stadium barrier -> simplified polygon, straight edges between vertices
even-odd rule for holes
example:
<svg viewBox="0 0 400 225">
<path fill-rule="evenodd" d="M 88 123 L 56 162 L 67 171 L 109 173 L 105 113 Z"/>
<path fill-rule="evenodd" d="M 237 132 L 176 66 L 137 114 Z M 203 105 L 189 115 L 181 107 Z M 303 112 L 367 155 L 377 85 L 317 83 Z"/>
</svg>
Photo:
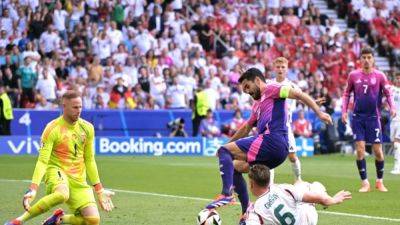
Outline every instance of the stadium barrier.
<svg viewBox="0 0 400 225">
<path fill-rule="evenodd" d="M 177 138 L 163 137 L 159 138 L 153 137 L 104 137 L 96 137 L 95 142 L 95 150 L 97 155 L 113 155 L 146 156 L 215 156 L 217 150 L 222 144 L 226 143 L 227 139 L 221 138 L 206 138 L 202 137 L 184 138 Z M 0 155 L 27 155 L 25 154 L 37 155 L 40 145 L 40 136 L 2 136 L 0 139 Z M 296 143 L 298 150 L 298 156 L 309 157 L 314 155 L 314 146 L 313 139 L 309 138 L 296 138 Z"/>
<path fill-rule="evenodd" d="M 129 137 L 133 136 L 144 137 L 153 137 L 157 134 L 168 137 L 171 130 L 167 128 L 167 123 L 180 117 L 185 120 L 185 129 L 189 136 L 192 132 L 192 124 L 191 122 L 192 114 L 191 110 L 83 110 L 82 117 L 94 125 L 96 136 L 106 136 Z M 11 124 L 11 134 L 16 135 L 25 136 L 40 135 L 47 123 L 59 116 L 61 112 L 58 110 L 47 111 L 27 109 L 14 109 L 14 119 Z M 218 110 L 214 112 L 214 118 L 220 125 L 230 123 L 234 115 L 233 111 L 223 110 Z M 306 112 L 305 117 L 316 126 L 320 123 L 313 112 Z M 248 111 L 243 111 L 243 118 L 249 118 L 250 112 Z M 293 116 L 294 121 L 297 117 L 296 112 Z M 341 116 L 336 114 L 335 119 Z"/>
</svg>

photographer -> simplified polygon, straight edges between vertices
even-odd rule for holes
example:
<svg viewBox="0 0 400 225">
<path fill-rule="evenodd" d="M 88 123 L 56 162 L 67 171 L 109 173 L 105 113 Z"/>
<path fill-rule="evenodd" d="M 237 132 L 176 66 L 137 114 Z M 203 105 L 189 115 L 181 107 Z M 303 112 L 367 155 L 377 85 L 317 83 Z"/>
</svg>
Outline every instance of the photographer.
<svg viewBox="0 0 400 225">
<path fill-rule="evenodd" d="M 184 131 L 185 122 L 183 118 L 177 118 L 177 119 L 172 121 L 167 124 L 167 127 L 172 131 L 169 136 L 170 137 L 186 137 L 188 136 L 185 130 Z"/>
</svg>

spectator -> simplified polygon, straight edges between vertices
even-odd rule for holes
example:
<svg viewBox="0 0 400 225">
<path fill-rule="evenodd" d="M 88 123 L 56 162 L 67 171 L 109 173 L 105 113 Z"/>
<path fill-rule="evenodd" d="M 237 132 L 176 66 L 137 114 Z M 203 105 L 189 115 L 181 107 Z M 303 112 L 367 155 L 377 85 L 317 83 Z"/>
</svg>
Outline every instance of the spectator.
<svg viewBox="0 0 400 225">
<path fill-rule="evenodd" d="M 67 33 L 66 28 L 66 20 L 69 15 L 66 11 L 62 9 L 62 3 L 59 1 L 57 1 L 55 5 L 55 9 L 53 13 L 53 24 L 55 28 L 60 36 L 64 41 L 68 41 Z"/>
<path fill-rule="evenodd" d="M 230 123 L 230 127 L 229 125 L 230 131 L 230 135 L 233 135 L 246 121 L 247 120 L 243 119 L 241 110 L 240 109 L 236 109 L 234 113 L 234 116 L 231 122 Z"/>
<path fill-rule="evenodd" d="M 42 72 L 42 74 L 41 78 L 39 78 L 36 84 L 36 88 L 35 89 L 40 93 L 42 98 L 46 99 L 46 101 L 52 103 L 56 101 L 56 83 L 54 79 L 54 77 L 50 77 L 49 72 L 47 68 L 44 68 Z"/>
<path fill-rule="evenodd" d="M 35 94 L 34 93 L 34 88 L 36 84 L 38 77 L 37 71 L 36 67 L 35 69 L 31 67 L 31 58 L 28 56 L 24 58 L 24 64 L 19 67 L 17 71 L 17 76 L 18 74 L 21 78 L 21 86 L 22 90 L 21 103 L 21 107 L 23 108 L 34 103 Z"/>
<path fill-rule="evenodd" d="M 210 110 L 208 110 L 206 116 L 201 122 L 199 130 L 201 135 L 208 138 L 217 137 L 221 134 L 218 123 L 214 120 L 213 116 L 213 112 Z"/>
<path fill-rule="evenodd" d="M 150 79 L 150 93 L 155 102 L 156 105 L 160 108 L 164 108 L 165 104 L 165 95 L 167 86 L 164 78 L 161 74 L 158 68 L 155 68 L 154 71 L 154 75 L 153 73 Z"/>
<path fill-rule="evenodd" d="M 52 103 L 47 101 L 43 96 L 39 95 L 37 95 L 37 102 L 39 102 L 35 105 L 35 109 L 38 110 L 51 110 L 56 108 Z"/>
<path fill-rule="evenodd" d="M 187 98 L 186 91 L 185 87 L 179 84 L 178 83 L 177 77 L 173 77 L 172 79 L 173 81 L 172 85 L 168 86 L 166 94 L 169 107 L 169 108 L 180 109 L 187 108 L 188 104 L 188 100 Z"/>
<path fill-rule="evenodd" d="M 46 32 L 42 33 L 40 37 L 40 48 L 42 53 L 51 58 L 54 51 L 59 48 L 59 38 L 57 34 L 55 32 L 53 25 L 49 25 Z"/>
<path fill-rule="evenodd" d="M 19 95 L 21 92 L 21 88 L 20 77 L 15 74 L 17 73 L 13 73 L 10 67 L 6 67 L 5 66 L 4 71 L 2 78 L 2 82 L 7 93 L 11 101 L 12 105 L 14 108 L 19 107 Z"/>
<path fill-rule="evenodd" d="M 298 116 L 299 116 L 298 119 L 293 122 L 293 131 L 295 136 L 298 137 L 303 137 L 308 138 L 312 136 L 312 128 L 311 124 L 304 116 L 304 111 L 299 111 Z"/>
</svg>

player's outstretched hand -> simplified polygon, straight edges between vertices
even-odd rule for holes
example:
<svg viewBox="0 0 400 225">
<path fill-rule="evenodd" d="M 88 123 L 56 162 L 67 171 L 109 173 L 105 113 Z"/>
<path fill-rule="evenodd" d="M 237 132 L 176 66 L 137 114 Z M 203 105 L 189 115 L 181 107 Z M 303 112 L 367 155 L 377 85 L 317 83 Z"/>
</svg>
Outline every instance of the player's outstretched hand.
<svg viewBox="0 0 400 225">
<path fill-rule="evenodd" d="M 333 125 L 332 119 L 330 115 L 326 113 L 322 112 L 320 113 L 319 113 L 318 117 L 325 123 L 329 125 Z"/>
<path fill-rule="evenodd" d="M 345 112 L 343 112 L 342 115 L 342 122 L 345 124 L 347 124 L 348 114 Z"/>
<path fill-rule="evenodd" d="M 342 203 L 344 201 L 352 198 L 351 193 L 347 191 L 341 190 L 343 191 L 338 192 L 333 198 L 334 198 L 336 204 Z"/>
<path fill-rule="evenodd" d="M 108 212 L 112 211 L 114 207 L 113 203 L 112 202 L 111 197 L 115 195 L 115 194 L 113 191 L 105 189 L 102 189 L 98 191 L 97 192 L 99 203 L 102 209 Z"/>
<path fill-rule="evenodd" d="M 28 211 L 30 208 L 30 203 L 35 199 L 36 195 L 36 190 L 30 188 L 25 194 L 23 198 L 23 206 L 26 211 Z"/>
</svg>

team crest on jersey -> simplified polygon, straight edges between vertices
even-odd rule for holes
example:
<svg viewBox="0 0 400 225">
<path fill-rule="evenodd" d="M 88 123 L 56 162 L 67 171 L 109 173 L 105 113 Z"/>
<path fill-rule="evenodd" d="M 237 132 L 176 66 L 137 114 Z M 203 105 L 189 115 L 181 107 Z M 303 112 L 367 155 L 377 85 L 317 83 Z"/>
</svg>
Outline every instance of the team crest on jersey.
<svg viewBox="0 0 400 225">
<path fill-rule="evenodd" d="M 371 83 L 372 85 L 376 84 L 376 78 L 374 77 L 372 78 L 371 79 Z"/>
<path fill-rule="evenodd" d="M 356 82 L 357 83 L 361 83 L 362 82 L 359 78 Z"/>
</svg>

